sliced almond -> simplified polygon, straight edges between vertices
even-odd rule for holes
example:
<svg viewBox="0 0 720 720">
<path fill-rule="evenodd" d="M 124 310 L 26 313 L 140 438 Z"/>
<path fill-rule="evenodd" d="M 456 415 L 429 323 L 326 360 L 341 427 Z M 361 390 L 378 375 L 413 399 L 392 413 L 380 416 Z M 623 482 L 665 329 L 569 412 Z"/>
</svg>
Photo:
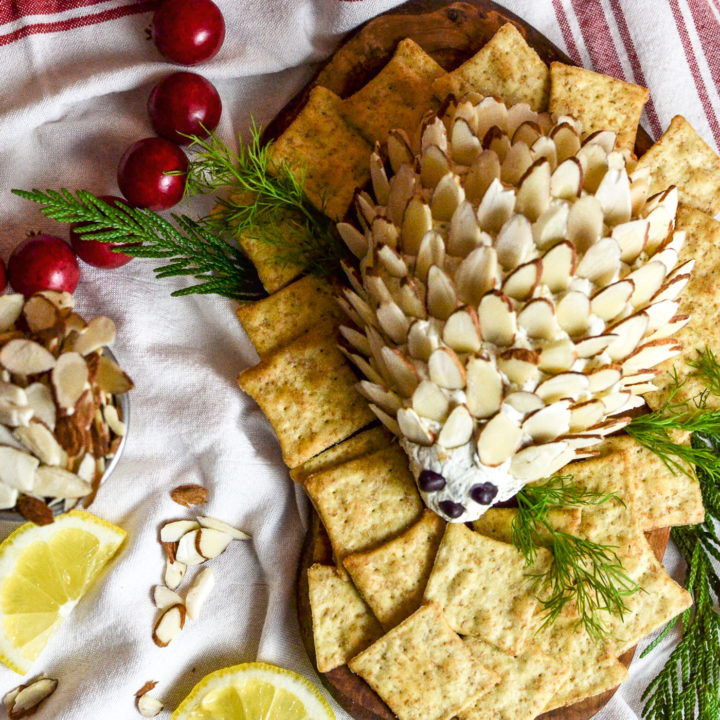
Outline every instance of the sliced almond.
<svg viewBox="0 0 720 720">
<path fill-rule="evenodd" d="M 152 636 L 154 643 L 159 647 L 167 647 L 178 635 L 184 626 L 186 617 L 186 610 L 183 604 L 176 604 L 165 610 L 155 625 Z"/>
<path fill-rule="evenodd" d="M 557 166 L 557 154 L 555 145 L 549 137 L 541 136 L 531 145 L 531 153 L 534 161 L 541 159 L 546 159 L 549 163 L 552 172 Z"/>
<path fill-rule="evenodd" d="M 533 163 L 520 181 L 517 193 L 516 211 L 524 215 L 532 222 L 538 219 L 547 208 L 550 200 L 551 165 L 544 157 Z"/>
<path fill-rule="evenodd" d="M 465 257 L 476 247 L 482 243 L 483 239 L 488 240 L 489 236 L 484 236 L 478 225 L 473 206 L 469 201 L 465 200 L 458 206 L 451 219 L 447 237 L 448 247 L 448 253 L 454 256 Z"/>
<path fill-rule="evenodd" d="M 446 420 L 450 407 L 447 397 L 435 383 L 428 380 L 424 380 L 417 387 L 412 396 L 412 407 L 419 416 L 438 422 L 443 422 Z"/>
<path fill-rule="evenodd" d="M 199 529 L 200 523 L 194 520 L 178 520 L 165 523 L 160 530 L 160 538 L 161 542 L 167 542 L 171 543 L 178 542 L 184 534 L 193 530 Z"/>
<path fill-rule="evenodd" d="M 591 303 L 591 309 L 594 314 L 606 321 L 612 320 L 620 314 L 630 300 L 635 289 L 634 283 L 627 278 L 611 284 L 598 291 L 592 298 Z"/>
<path fill-rule="evenodd" d="M 56 361 L 54 356 L 40 344 L 26 339 L 14 339 L 4 345 L 0 351 L 0 363 L 11 373 L 22 376 L 32 375 L 47 371 L 53 368 Z"/>
<path fill-rule="evenodd" d="M 104 420 L 111 432 L 120 437 L 124 437 L 126 433 L 126 425 L 120 419 L 117 407 L 113 405 L 105 405 L 102 411 Z"/>
<path fill-rule="evenodd" d="M 571 206 L 568 217 L 568 239 L 579 252 L 584 252 L 597 243 L 602 233 L 604 217 L 601 204 L 592 194 L 579 199 Z"/>
<path fill-rule="evenodd" d="M 381 157 L 378 144 L 377 143 L 374 152 L 371 154 L 369 166 L 370 170 L 370 176 L 374 194 L 378 204 L 382 205 L 386 205 L 388 201 L 389 189 L 389 184 L 382 157 Z"/>
<path fill-rule="evenodd" d="M 644 336 L 648 326 L 648 317 L 643 311 L 637 314 L 625 319 L 608 329 L 608 332 L 617 336 L 608 346 L 607 353 L 613 361 L 620 360 L 628 357 L 638 345 Z"/>
<path fill-rule="evenodd" d="M 399 251 L 387 244 L 376 246 L 376 252 L 378 260 L 387 273 L 392 277 L 399 278 L 405 277 L 408 273 L 408 267 L 403 257 Z M 356 309 L 360 312 L 357 303 L 353 303 Z M 352 303 L 352 298 L 348 298 L 350 299 Z"/>
<path fill-rule="evenodd" d="M 544 403 L 536 394 L 525 391 L 518 391 L 507 394 L 503 402 L 511 407 L 522 415 L 525 416 L 544 407 Z"/>
<path fill-rule="evenodd" d="M 472 307 L 466 306 L 452 314 L 447 320 L 443 330 L 443 341 L 454 350 L 461 353 L 470 353 L 478 351 L 481 347 L 480 328 L 477 314 Z"/>
<path fill-rule="evenodd" d="M 156 607 L 160 610 L 164 610 L 174 605 L 183 604 L 182 598 L 176 593 L 174 591 L 163 585 L 156 585 L 153 590 L 153 601 Z"/>
<path fill-rule="evenodd" d="M 199 554 L 206 559 L 212 559 L 223 553 L 232 540 L 232 536 L 224 532 L 210 528 L 203 528 L 200 530 L 196 531 L 195 542 L 196 549 Z"/>
<path fill-rule="evenodd" d="M 545 253 L 542 259 L 542 281 L 554 294 L 564 290 L 568 287 L 571 278 L 574 273 L 577 260 L 577 254 L 574 246 L 569 241 L 564 241 L 559 243 Z"/>
<path fill-rule="evenodd" d="M 526 482 L 530 482 L 551 476 L 570 461 L 574 456 L 574 449 L 567 443 L 563 441 L 557 441 L 549 443 L 529 446 L 519 451 L 513 456 L 510 466 L 510 471 L 516 479 Z"/>
<path fill-rule="evenodd" d="M 376 316 L 381 327 L 391 341 L 399 345 L 406 341 L 410 324 L 410 320 L 395 302 L 387 302 L 381 304 L 376 311 Z"/>
<path fill-rule="evenodd" d="M 506 222 L 500 230 L 495 241 L 495 247 L 498 259 L 504 270 L 509 271 L 516 268 L 530 258 L 531 251 L 535 250 L 532 228 L 527 218 L 519 214 L 513 214 Z"/>
<path fill-rule="evenodd" d="M 72 345 L 72 349 L 82 355 L 86 355 L 111 344 L 115 340 L 116 334 L 116 327 L 113 321 L 109 318 L 102 316 L 98 316 L 89 321 L 87 325 L 78 335 Z"/>
<path fill-rule="evenodd" d="M 28 327 L 32 333 L 39 333 L 55 326 L 61 318 L 57 307 L 48 299 L 38 294 L 30 297 L 25 304 L 23 308 L 23 315 Z"/>
<path fill-rule="evenodd" d="M 457 208 L 465 200 L 465 193 L 458 177 L 453 172 L 448 172 L 438 182 L 433 192 L 430 205 L 433 219 L 442 222 L 449 222 Z"/>
<path fill-rule="evenodd" d="M 604 400 L 593 399 L 585 402 L 574 405 L 570 408 L 570 432 L 573 433 L 584 430 L 599 423 L 608 413 Z"/>
<path fill-rule="evenodd" d="M 522 142 L 531 147 L 537 139 L 542 136 L 542 132 L 537 122 L 528 120 L 520 124 L 516 129 L 512 136 L 512 145 Z"/>
<path fill-rule="evenodd" d="M 9 720 L 17 720 L 33 715 L 44 701 L 54 693 L 58 685 L 58 681 L 44 676 L 39 677 L 19 687 L 12 695 L 8 694 L 3 700 L 6 705 L 7 712 Z"/>
<path fill-rule="evenodd" d="M 368 241 L 364 234 L 359 231 L 352 225 L 348 223 L 338 223 L 336 227 L 342 239 L 356 258 L 361 259 L 366 255 L 368 248 Z"/>
<path fill-rule="evenodd" d="M 0 483 L 0 509 L 9 509 L 14 508 L 17 502 L 19 494 L 17 489 L 9 487 L 3 483 Z"/>
<path fill-rule="evenodd" d="M 548 343 L 542 347 L 539 358 L 539 369 L 546 373 L 558 373 L 570 370 L 578 356 L 573 342 L 568 338 L 563 338 Z"/>
<path fill-rule="evenodd" d="M 580 148 L 580 139 L 578 134 L 574 127 L 568 123 L 560 123 L 554 127 L 549 136 L 555 144 L 557 151 L 557 156 L 558 162 L 562 163 L 565 159 L 570 158 L 576 154 Z"/>
<path fill-rule="evenodd" d="M 450 170 L 450 162 L 445 152 L 438 145 L 430 145 L 423 150 L 420 162 L 420 176 L 422 185 L 426 188 L 435 188 L 441 180 Z"/>
<path fill-rule="evenodd" d="M 582 189 L 584 177 L 582 166 L 577 158 L 570 157 L 561 161 L 551 176 L 550 189 L 551 197 L 572 200 L 579 197 Z"/>
<path fill-rule="evenodd" d="M 501 176 L 501 166 L 500 161 L 496 153 L 491 150 L 483 150 L 477 158 L 473 162 L 465 177 L 465 186 L 466 198 L 475 205 L 479 205 L 483 199 L 489 187 L 494 180 L 499 180 Z"/>
<path fill-rule="evenodd" d="M 501 353 L 498 359 L 498 368 L 507 378 L 509 382 L 519 387 L 526 387 L 534 388 L 540 378 L 539 363 L 539 353 L 535 351 L 523 348 L 511 348 Z"/>
<path fill-rule="evenodd" d="M 523 432 L 531 436 L 534 443 L 548 442 L 567 432 L 568 433 L 571 414 L 569 408 L 569 401 L 559 401 L 546 406 L 526 418 L 522 425 Z"/>
<path fill-rule="evenodd" d="M 419 415 L 411 408 L 403 408 L 397 412 L 397 423 L 401 434 L 409 440 L 420 445 L 427 446 L 431 445 L 435 439 L 433 434 Z"/>
<path fill-rule="evenodd" d="M 625 375 L 646 368 L 652 368 L 666 361 L 680 353 L 682 349 L 682 345 L 672 338 L 665 338 L 651 341 L 644 344 L 637 348 L 623 363 L 622 367 Z"/>
<path fill-rule="evenodd" d="M 455 278 L 459 300 L 464 303 L 475 306 L 479 304 L 484 295 L 495 288 L 497 283 L 498 269 L 497 252 L 494 247 L 481 246 L 474 249 L 461 262 L 455 273 Z"/>
<path fill-rule="evenodd" d="M 0 422 L 0 446 L 5 446 L 13 448 L 24 453 L 27 449 L 17 438 L 8 427 Z"/>
<path fill-rule="evenodd" d="M 466 165 L 470 165 L 473 161 L 482 151 L 482 145 L 475 134 L 467 121 L 463 118 L 456 118 L 453 124 L 450 140 L 450 152 L 452 159 L 456 162 Z"/>
<path fill-rule="evenodd" d="M 646 246 L 649 233 L 649 222 L 645 219 L 632 220 L 632 221 L 617 225 L 612 230 L 612 236 L 618 243 L 621 253 L 621 260 L 626 263 L 631 264 L 634 262 Z"/>
<path fill-rule="evenodd" d="M 591 313 L 591 303 L 586 294 L 578 291 L 569 291 L 556 304 L 557 322 L 561 328 L 572 337 L 577 337 L 585 334 L 589 325 Z"/>
<path fill-rule="evenodd" d="M 437 438 L 437 442 L 440 446 L 448 448 L 460 447 L 470 441 L 473 433 L 474 424 L 473 419 L 466 407 L 462 405 L 458 405 L 453 410 L 448 417 L 441 430 Z"/>
<path fill-rule="evenodd" d="M 199 565 L 209 559 L 198 551 L 197 544 L 197 540 L 201 532 L 200 528 L 186 533 L 179 539 L 176 554 L 176 559 L 187 566 Z"/>
<path fill-rule="evenodd" d="M 508 151 L 504 159 L 502 164 L 500 177 L 503 182 L 513 186 L 517 185 L 532 164 L 534 160 L 529 147 L 526 142 L 515 142 Z"/>
<path fill-rule="evenodd" d="M 603 210 L 605 224 L 612 226 L 629 221 L 631 216 L 631 196 L 629 179 L 624 167 L 618 169 L 611 166 L 605 174 L 594 195 L 599 201 Z"/>
<path fill-rule="evenodd" d="M 425 203 L 418 197 L 413 197 L 408 202 L 403 215 L 401 230 L 403 252 L 412 255 L 417 255 L 424 235 L 433 228 L 433 220 L 430 206 Z"/>
<path fill-rule="evenodd" d="M 567 227 L 569 215 L 569 205 L 564 202 L 554 202 L 532 225 L 533 238 L 538 249 L 543 250 L 550 247 L 567 236 Z"/>
<path fill-rule="evenodd" d="M 56 421 L 57 410 L 53 399 L 51 390 L 44 384 L 37 382 L 28 386 L 25 390 L 28 405 L 32 408 L 34 416 L 43 422 L 50 430 L 54 430 Z"/>
<path fill-rule="evenodd" d="M 432 316 L 445 321 L 457 308 L 459 304 L 457 292 L 454 282 L 446 272 L 435 265 L 429 269 L 427 280 L 427 305 L 428 311 Z"/>
<path fill-rule="evenodd" d="M 542 261 L 538 259 L 519 266 L 505 278 L 502 287 L 502 292 L 509 297 L 518 300 L 527 300 L 538 285 L 542 276 Z"/>
<path fill-rule="evenodd" d="M 529 337 L 550 340 L 556 337 L 560 330 L 553 303 L 544 298 L 536 298 L 527 303 L 517 315 L 517 322 L 519 327 L 525 330 Z"/>
<path fill-rule="evenodd" d="M 164 581 L 167 587 L 174 591 L 180 585 L 185 574 L 187 567 L 185 563 L 177 560 L 174 561 L 167 557 L 164 572 Z"/>
<path fill-rule="evenodd" d="M 622 371 L 620 365 L 610 365 L 604 367 L 598 368 L 587 375 L 590 392 L 594 395 L 610 391 L 622 378 Z"/>
<path fill-rule="evenodd" d="M 87 496 L 92 490 L 92 485 L 75 474 L 58 467 L 40 466 L 35 473 L 33 492 L 37 495 L 45 497 L 80 498 Z"/>
<path fill-rule="evenodd" d="M 213 588 L 215 583 L 214 571 L 208 567 L 200 571 L 194 580 L 186 595 L 185 604 L 188 616 L 194 621 L 199 617 L 200 610 Z"/>
<path fill-rule="evenodd" d="M 447 347 L 441 347 L 432 352 L 428 364 L 428 370 L 431 380 L 441 387 L 451 390 L 461 389 L 465 387 L 466 377 L 465 367 L 453 350 Z"/>
<path fill-rule="evenodd" d="M 477 445 L 480 461 L 485 465 L 492 467 L 499 466 L 507 460 L 516 452 L 522 440 L 522 430 L 514 420 L 504 413 L 500 412 L 490 419 L 486 425 L 482 427 L 478 437 Z"/>
<path fill-rule="evenodd" d="M 497 126 L 492 126 L 485 134 L 483 138 L 483 147 L 496 153 L 501 162 L 504 160 L 511 145 L 510 139 L 501 128 Z"/>
<path fill-rule="evenodd" d="M 600 285 L 606 285 L 615 280 L 620 268 L 620 249 L 614 238 L 606 237 L 601 239 L 589 248 L 578 264 L 576 270 L 577 275 Z"/>
<path fill-rule="evenodd" d="M 478 315 L 481 329 L 481 336 L 486 341 L 501 346 L 507 346 L 513 343 L 517 329 L 516 319 L 511 300 L 502 293 L 495 291 L 485 295 L 479 305 Z"/>
<path fill-rule="evenodd" d="M 398 437 L 402 437 L 402 434 L 396 419 L 392 417 L 382 409 L 373 404 L 369 404 L 369 408 L 386 428 L 394 435 Z"/>
<path fill-rule="evenodd" d="M 499 410 L 503 394 L 503 384 L 501 375 L 490 360 L 478 357 L 473 357 L 468 360 L 466 367 L 467 378 L 466 397 L 467 406 L 471 414 L 478 418 L 486 418 L 491 416 Z"/>
<path fill-rule="evenodd" d="M 607 347 L 617 336 L 610 333 L 605 335 L 582 338 L 575 341 L 575 348 L 578 358 L 590 358 L 602 353 Z"/>
<path fill-rule="evenodd" d="M 514 210 L 516 202 L 515 192 L 511 189 L 505 189 L 500 181 L 496 178 L 489 185 L 477 210 L 478 223 L 481 229 L 495 235 L 509 218 Z"/>
<path fill-rule="evenodd" d="M 663 284 L 667 271 L 665 265 L 661 262 L 654 260 L 644 264 L 636 270 L 627 275 L 625 279 L 633 282 L 634 288 L 630 301 L 634 307 L 641 307 L 647 303 L 653 296 L 655 296 Z"/>
<path fill-rule="evenodd" d="M 563 399 L 577 400 L 587 393 L 589 388 L 589 381 L 586 375 L 576 372 L 566 372 L 551 377 L 540 384 L 535 391 L 538 396 L 547 404 Z"/>
<path fill-rule="evenodd" d="M 431 354 L 439 345 L 439 335 L 433 331 L 431 323 L 424 320 L 417 320 L 411 326 L 408 335 L 408 349 L 411 357 L 427 362 Z"/>
<path fill-rule="evenodd" d="M 88 380 L 88 367 L 82 355 L 76 352 L 67 352 L 61 354 L 52 370 L 51 378 L 58 406 L 67 412 L 72 411 L 86 387 Z"/>
<path fill-rule="evenodd" d="M 35 472 L 39 464 L 39 460 L 28 453 L 9 447 L 0 447 L 0 482 L 5 484 L 22 492 L 32 492 L 34 483 Z"/>
<path fill-rule="evenodd" d="M 653 302 L 660 302 L 666 300 L 675 300 L 686 287 L 691 277 L 690 273 L 674 274 L 671 278 L 667 280 L 657 293 L 652 299 Z"/>
<path fill-rule="evenodd" d="M 51 302 L 56 306 L 58 310 L 63 311 L 67 310 L 72 311 L 74 307 L 74 296 L 70 293 L 66 291 L 44 290 L 37 293 Z"/>
<path fill-rule="evenodd" d="M 126 373 L 121 369 L 117 363 L 105 356 L 101 356 L 98 363 L 97 386 L 106 393 L 114 395 L 124 394 L 133 388 L 132 381 Z"/>
<path fill-rule="evenodd" d="M 232 526 L 225 522 L 215 518 L 206 516 L 198 516 L 197 519 L 198 523 L 204 528 L 212 529 L 225 534 L 236 540 L 245 540 L 250 539 L 250 535 L 239 529 Z"/>
<path fill-rule="evenodd" d="M 370 401 L 381 407 L 391 414 L 395 414 L 402 405 L 402 399 L 395 392 L 388 390 L 381 386 L 363 379 L 357 386 L 360 393 Z"/>
<path fill-rule="evenodd" d="M 4 332 L 12 328 L 22 312 L 24 303 L 24 299 L 23 294 L 10 294 L 0 295 L 0 333 Z"/>
<path fill-rule="evenodd" d="M 403 164 L 411 165 L 413 161 L 413 154 L 410 148 L 410 142 L 405 131 L 395 129 L 390 131 L 387 140 L 387 144 L 388 156 L 393 172 L 397 173 Z"/>
<path fill-rule="evenodd" d="M 445 259 L 445 244 L 442 236 L 438 231 L 431 230 L 424 235 L 421 240 L 416 261 L 415 273 L 420 280 L 425 283 L 427 279 L 428 272 L 432 266 L 443 267 Z"/>
<path fill-rule="evenodd" d="M 392 379 L 394 388 L 404 397 L 410 397 L 419 383 L 419 375 L 412 362 L 397 350 L 385 346 L 382 348 L 381 355 L 383 361 Z"/>
<path fill-rule="evenodd" d="M 666 324 L 662 326 L 656 331 L 647 336 L 648 341 L 671 337 L 680 331 L 690 321 L 690 315 L 677 315 L 672 318 Z"/>
</svg>

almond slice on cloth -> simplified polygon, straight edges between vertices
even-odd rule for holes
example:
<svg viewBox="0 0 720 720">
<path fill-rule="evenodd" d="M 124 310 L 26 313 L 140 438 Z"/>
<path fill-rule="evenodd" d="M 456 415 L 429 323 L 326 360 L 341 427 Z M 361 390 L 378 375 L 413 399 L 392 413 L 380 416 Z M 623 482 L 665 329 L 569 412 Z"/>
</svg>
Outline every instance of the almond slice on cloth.
<svg viewBox="0 0 720 720">
<path fill-rule="evenodd" d="M 208 567 L 200 571 L 194 580 L 186 595 L 185 604 L 188 616 L 193 620 L 197 620 L 201 608 L 215 585 L 215 577 L 212 568 Z"/>
<path fill-rule="evenodd" d="M 187 569 L 187 565 L 179 560 L 172 560 L 169 556 L 166 560 L 164 574 L 164 580 L 165 584 L 169 589 L 174 590 L 178 588 L 182 582 Z"/>
<path fill-rule="evenodd" d="M 226 550 L 233 538 L 231 535 L 209 528 L 204 528 L 196 532 L 195 543 L 195 547 L 198 553 L 205 559 L 211 559 L 216 557 Z"/>
<path fill-rule="evenodd" d="M 153 602 L 158 609 L 162 611 L 174 605 L 183 604 L 182 598 L 175 592 L 166 586 L 164 585 L 156 585 L 153 590 Z"/>
<path fill-rule="evenodd" d="M 58 680 L 42 675 L 35 679 L 18 687 L 4 696 L 3 701 L 6 707 L 9 720 L 19 720 L 33 715 L 42 703 L 54 693 L 58 685 Z"/>
<path fill-rule="evenodd" d="M 197 529 L 185 533 L 178 542 L 176 552 L 176 560 L 188 566 L 203 564 L 208 558 L 200 553 L 196 546 L 196 542 L 201 530 Z"/>
<path fill-rule="evenodd" d="M 179 520 L 165 523 L 160 530 L 160 538 L 161 542 L 173 543 L 178 541 L 187 533 L 200 527 L 200 524 L 194 520 Z"/>
<path fill-rule="evenodd" d="M 155 626 L 152 634 L 152 638 L 155 644 L 159 647 L 167 647 L 178 635 L 184 626 L 186 617 L 186 610 L 184 604 L 175 604 L 164 611 Z"/>
<path fill-rule="evenodd" d="M 198 516 L 196 519 L 199 524 L 204 528 L 213 529 L 231 536 L 233 539 L 242 540 L 250 539 L 250 535 L 232 526 L 225 522 L 212 517 L 202 516 Z"/>
</svg>

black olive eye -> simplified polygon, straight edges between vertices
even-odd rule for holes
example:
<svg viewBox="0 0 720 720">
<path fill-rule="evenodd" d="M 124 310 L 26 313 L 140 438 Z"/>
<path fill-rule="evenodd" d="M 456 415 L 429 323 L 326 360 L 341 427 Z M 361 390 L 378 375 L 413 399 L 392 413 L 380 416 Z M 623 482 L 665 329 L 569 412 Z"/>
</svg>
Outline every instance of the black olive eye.
<svg viewBox="0 0 720 720">
<path fill-rule="evenodd" d="M 447 500 L 439 502 L 439 509 L 448 517 L 454 519 L 460 517 L 466 510 L 462 504 Z"/>
<path fill-rule="evenodd" d="M 418 482 L 420 489 L 426 492 L 432 492 L 442 490 L 446 484 L 445 478 L 440 474 L 431 470 L 426 469 L 421 472 L 418 479 Z"/>
<path fill-rule="evenodd" d="M 493 484 L 489 482 L 484 483 L 473 486 L 470 492 L 470 497 L 476 502 L 483 505 L 488 505 L 496 498 L 499 489 Z"/>
</svg>

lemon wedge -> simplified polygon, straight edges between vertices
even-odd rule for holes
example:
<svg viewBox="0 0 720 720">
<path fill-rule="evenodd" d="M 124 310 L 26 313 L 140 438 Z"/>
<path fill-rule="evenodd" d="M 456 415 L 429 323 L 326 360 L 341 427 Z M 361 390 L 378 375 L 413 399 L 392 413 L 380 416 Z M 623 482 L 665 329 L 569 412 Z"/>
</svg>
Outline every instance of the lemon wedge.
<svg viewBox="0 0 720 720">
<path fill-rule="evenodd" d="M 52 524 L 42 526 L 26 523 L 12 533 L 0 546 L 0 661 L 18 673 L 24 674 L 41 653 L 50 639 L 106 564 L 115 554 L 126 536 L 125 531 L 83 511 L 72 511 L 58 517 Z"/>
<path fill-rule="evenodd" d="M 268 664 L 256 662 L 242 664 L 218 670 L 204 677 L 193 689 L 173 714 L 171 720 L 335 720 L 334 713 L 317 688 L 303 677 L 289 670 Z"/>
</svg>

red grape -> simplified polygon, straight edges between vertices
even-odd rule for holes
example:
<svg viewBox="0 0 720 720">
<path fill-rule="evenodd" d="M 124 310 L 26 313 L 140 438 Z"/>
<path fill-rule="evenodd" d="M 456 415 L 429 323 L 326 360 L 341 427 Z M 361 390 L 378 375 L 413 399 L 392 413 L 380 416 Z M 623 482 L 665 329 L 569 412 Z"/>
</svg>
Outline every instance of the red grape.
<svg viewBox="0 0 720 720">
<path fill-rule="evenodd" d="M 0 293 L 4 292 L 7 286 L 7 279 L 5 267 L 4 263 L 0 257 Z"/>
<path fill-rule="evenodd" d="M 168 75 L 153 88 L 148 101 L 148 112 L 154 130 L 162 137 L 182 145 L 190 143 L 189 139 L 179 133 L 204 137 L 218 126 L 222 109 L 220 97 L 216 89 L 208 80 L 197 74 L 181 71 Z"/>
<path fill-rule="evenodd" d="M 118 184 L 123 195 L 133 205 L 154 210 L 162 210 L 170 208 L 182 199 L 184 191 L 188 159 L 182 150 L 175 144 L 165 139 L 153 137 L 140 140 L 131 145 L 121 158 L 117 173 Z M 180 172 L 176 175 L 169 175 L 170 172 Z"/>
<path fill-rule="evenodd" d="M 225 36 L 225 25 L 222 13 L 212 0 L 165 0 L 155 12 L 152 22 L 152 37 L 160 53 L 170 61 L 185 65 L 194 65 L 209 59 L 219 51 Z"/>
<path fill-rule="evenodd" d="M 93 266 L 107 269 L 120 267 L 131 261 L 132 257 L 119 252 L 114 252 L 112 248 L 137 245 L 141 243 L 115 243 L 84 239 L 83 235 L 76 232 L 76 228 L 81 227 L 84 223 L 73 223 L 70 228 L 70 239 L 74 250 L 83 261 Z M 119 202 L 127 204 L 122 198 L 111 196 L 99 196 L 102 200 L 114 206 Z"/>
<path fill-rule="evenodd" d="M 71 247 L 60 238 L 45 234 L 37 234 L 26 239 L 12 252 L 8 265 L 8 276 L 10 283 L 15 291 L 23 294 L 27 297 L 42 290 L 53 290 L 74 292 L 78 284 L 80 272 L 76 257 Z"/>
</svg>

